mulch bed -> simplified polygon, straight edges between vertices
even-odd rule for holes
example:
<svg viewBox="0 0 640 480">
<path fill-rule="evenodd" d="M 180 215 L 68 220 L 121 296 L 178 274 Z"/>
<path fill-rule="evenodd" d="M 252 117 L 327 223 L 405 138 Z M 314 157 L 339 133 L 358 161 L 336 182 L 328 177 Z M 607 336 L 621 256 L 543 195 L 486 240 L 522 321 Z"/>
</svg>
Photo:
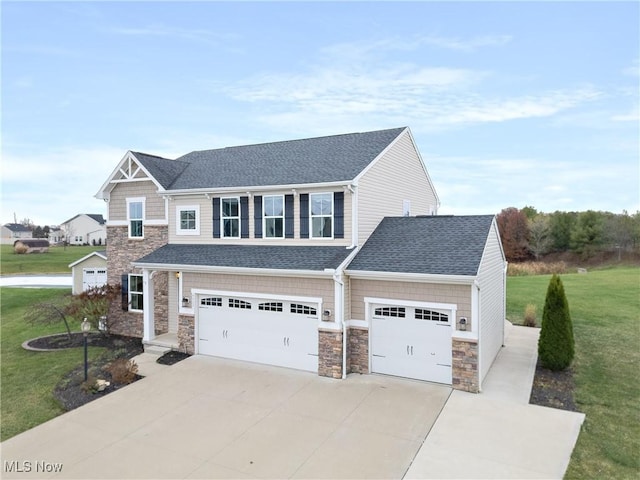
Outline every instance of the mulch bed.
<svg viewBox="0 0 640 480">
<path fill-rule="evenodd" d="M 111 383 L 101 392 L 91 392 L 84 383 L 84 365 L 81 360 L 80 365 L 66 375 L 56 386 L 53 392 L 54 398 L 58 401 L 65 411 L 69 411 L 117 390 L 129 384 L 115 382 L 107 368 L 113 361 L 119 358 L 130 359 L 144 352 L 143 346 L 140 339 L 116 335 L 105 335 L 97 333 L 92 333 L 87 336 L 87 346 L 102 347 L 107 349 L 105 353 L 98 358 L 90 362 L 88 372 L 89 379 L 102 379 Z M 68 334 L 60 334 L 41 337 L 27 341 L 24 345 L 25 348 L 43 352 L 84 346 L 84 337 L 82 333 L 73 332 L 70 339 Z M 170 351 L 159 358 L 157 362 L 166 365 L 172 365 L 190 356 L 180 352 Z M 140 380 L 142 376 L 136 375 L 133 381 Z"/>
<path fill-rule="evenodd" d="M 542 367 L 538 360 L 529 403 L 536 405 L 571 411 L 579 411 L 574 400 L 574 394 L 575 384 L 573 378 L 573 370 L 570 368 L 566 370 L 556 372 Z"/>
</svg>

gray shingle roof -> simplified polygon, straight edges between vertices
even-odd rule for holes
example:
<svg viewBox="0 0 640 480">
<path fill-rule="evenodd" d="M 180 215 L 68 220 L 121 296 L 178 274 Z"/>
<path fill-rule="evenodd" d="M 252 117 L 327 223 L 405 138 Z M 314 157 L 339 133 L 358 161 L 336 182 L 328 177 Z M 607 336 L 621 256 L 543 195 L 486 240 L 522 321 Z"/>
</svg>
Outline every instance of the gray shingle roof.
<svg viewBox="0 0 640 480">
<path fill-rule="evenodd" d="M 347 268 L 347 270 L 406 273 L 476 276 L 493 219 L 493 214 L 480 216 L 439 216 L 417 217 L 386 217 L 379 225 Z"/>
<path fill-rule="evenodd" d="M 265 246 L 243 245 L 202 245 L 168 244 L 143 257 L 134 263 L 139 264 L 155 264 L 197 266 L 210 266 L 244 268 L 307 270 L 320 271 L 337 268 L 352 251 L 344 247 L 332 246 L 279 246 L 271 245 Z"/>
<path fill-rule="evenodd" d="M 31 232 L 31 229 L 21 224 L 13 223 L 9 223 L 4 225 L 8 229 L 13 232 Z"/>
<path fill-rule="evenodd" d="M 189 164 L 185 162 L 177 160 L 172 160 L 140 152 L 132 152 L 135 156 L 156 180 L 161 184 L 164 189 L 168 189 L 173 181 L 180 175 Z"/>
<path fill-rule="evenodd" d="M 137 152 L 132 152 L 166 190 L 272 185 L 287 185 L 335 182 L 352 180 L 384 150 L 406 127 L 362 133 L 355 133 L 322 137 L 191 152 L 174 161 Z"/>
</svg>

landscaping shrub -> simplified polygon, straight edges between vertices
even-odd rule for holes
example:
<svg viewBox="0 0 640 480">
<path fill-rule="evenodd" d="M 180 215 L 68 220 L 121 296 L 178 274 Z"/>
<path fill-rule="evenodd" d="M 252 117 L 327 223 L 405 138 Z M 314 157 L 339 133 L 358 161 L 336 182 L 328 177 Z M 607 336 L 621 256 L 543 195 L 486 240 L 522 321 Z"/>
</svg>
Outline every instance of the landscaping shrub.
<svg viewBox="0 0 640 480">
<path fill-rule="evenodd" d="M 113 383 L 124 384 L 129 384 L 136 380 L 138 369 L 137 364 L 132 360 L 124 358 L 118 358 L 112 362 L 107 368 L 107 370 L 111 375 Z"/>
<path fill-rule="evenodd" d="M 573 360 L 575 351 L 573 329 L 569 308 L 562 282 L 559 276 L 554 274 L 549 282 L 542 317 L 541 330 L 538 345 L 538 355 L 543 367 L 556 371 L 568 368 Z"/>
<path fill-rule="evenodd" d="M 523 325 L 529 327 L 536 327 L 536 306 L 533 304 L 528 304 L 525 309 Z"/>
</svg>

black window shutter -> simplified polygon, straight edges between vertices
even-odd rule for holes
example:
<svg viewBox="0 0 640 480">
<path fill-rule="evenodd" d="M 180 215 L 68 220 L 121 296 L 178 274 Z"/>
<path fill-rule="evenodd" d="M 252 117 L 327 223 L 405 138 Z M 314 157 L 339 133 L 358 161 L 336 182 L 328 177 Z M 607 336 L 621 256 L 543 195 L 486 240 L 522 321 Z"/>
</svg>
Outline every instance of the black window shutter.
<svg viewBox="0 0 640 480">
<path fill-rule="evenodd" d="M 284 200 L 285 228 L 285 238 L 294 238 L 294 196 L 291 194 L 285 195 Z"/>
<path fill-rule="evenodd" d="M 220 203 L 220 197 L 214 197 L 213 200 L 213 238 L 220 238 L 220 218 L 221 214 Z"/>
<path fill-rule="evenodd" d="M 262 196 L 254 196 L 254 222 L 255 238 L 262 238 Z"/>
<path fill-rule="evenodd" d="M 249 238 L 249 214 L 248 197 L 244 196 L 240 198 L 240 207 L 241 229 L 241 238 Z"/>
<path fill-rule="evenodd" d="M 300 194 L 299 198 L 300 200 L 300 238 L 309 238 L 309 194 Z"/>
<path fill-rule="evenodd" d="M 129 284 L 129 278 L 128 274 L 121 274 L 121 295 L 122 311 L 129 311 L 129 302 L 128 297 L 129 287 L 128 282 Z"/>
<path fill-rule="evenodd" d="M 344 192 L 334 192 L 334 238 L 344 238 Z"/>
</svg>

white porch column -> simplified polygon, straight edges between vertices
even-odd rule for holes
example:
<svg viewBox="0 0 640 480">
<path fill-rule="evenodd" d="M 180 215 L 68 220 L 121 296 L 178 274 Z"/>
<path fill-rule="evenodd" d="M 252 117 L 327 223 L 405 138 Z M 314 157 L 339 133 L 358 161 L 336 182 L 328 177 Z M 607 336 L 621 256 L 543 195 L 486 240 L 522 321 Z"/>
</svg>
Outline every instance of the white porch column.
<svg viewBox="0 0 640 480">
<path fill-rule="evenodd" d="M 153 274 L 154 272 L 144 268 L 143 273 L 143 342 L 152 340 L 155 336 L 154 311 L 154 295 Z"/>
</svg>

